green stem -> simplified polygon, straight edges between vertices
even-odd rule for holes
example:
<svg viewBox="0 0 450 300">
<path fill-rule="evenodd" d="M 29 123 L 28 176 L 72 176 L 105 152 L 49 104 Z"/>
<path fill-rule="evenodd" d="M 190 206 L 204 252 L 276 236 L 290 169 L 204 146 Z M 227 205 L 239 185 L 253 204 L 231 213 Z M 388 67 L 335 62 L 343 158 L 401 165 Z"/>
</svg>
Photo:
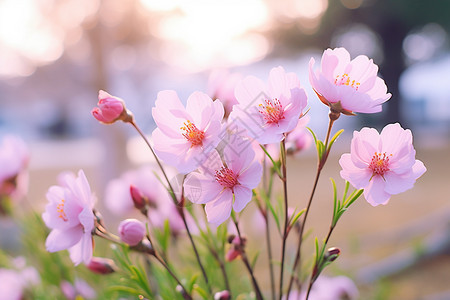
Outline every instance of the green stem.
<svg viewBox="0 0 450 300">
<path fill-rule="evenodd" d="M 279 290 L 279 299 L 281 300 L 282 296 L 283 284 L 284 266 L 285 262 L 285 258 L 286 244 L 288 233 L 288 203 L 287 180 L 286 156 L 285 139 L 280 142 L 280 155 L 281 159 L 282 177 L 284 197 L 284 229 L 282 239 L 281 267 L 280 271 Z"/>
<path fill-rule="evenodd" d="M 301 248 L 303 239 L 303 235 L 306 222 L 314 196 L 320 176 L 322 170 L 327 160 L 330 150 L 328 147 L 329 138 L 331 133 L 332 127 L 336 119 L 332 118 L 330 112 L 330 119 L 326 136 L 325 143 L 325 153 L 323 153 L 322 157 L 319 157 L 318 165 L 316 174 L 313 186 L 307 206 L 306 210 L 303 216 L 302 222 L 300 224 L 300 231 L 296 254 L 293 268 L 288 287 L 288 290 L 286 296 L 287 300 L 289 298 L 289 294 L 291 290 L 295 275 L 301 259 Z"/>
</svg>

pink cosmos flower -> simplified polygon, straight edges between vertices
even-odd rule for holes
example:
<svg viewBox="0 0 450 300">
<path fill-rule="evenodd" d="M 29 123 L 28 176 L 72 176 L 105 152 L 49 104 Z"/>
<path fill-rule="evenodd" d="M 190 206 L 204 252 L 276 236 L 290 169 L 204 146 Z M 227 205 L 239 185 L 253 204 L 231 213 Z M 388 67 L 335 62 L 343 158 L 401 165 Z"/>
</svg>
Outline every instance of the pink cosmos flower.
<svg viewBox="0 0 450 300">
<path fill-rule="evenodd" d="M 329 277 L 324 276 L 320 276 L 313 285 L 308 300 L 354 300 L 358 298 L 359 293 L 357 288 L 353 281 L 349 278 L 345 276 Z M 300 293 L 296 291 L 291 291 L 288 299 L 284 295 L 281 300 L 305 300 L 306 296 L 306 291 L 303 291 Z"/>
<path fill-rule="evenodd" d="M 61 180 L 63 181 L 61 186 L 54 186 L 50 187 L 46 195 L 49 202 L 42 217 L 46 225 L 52 230 L 47 238 L 46 243 L 47 251 L 52 252 L 68 249 L 70 253 L 70 257 L 76 266 L 81 262 L 88 263 L 92 259 L 93 244 L 91 232 L 94 228 L 94 218 L 93 209 L 95 200 L 84 172 L 80 170 L 77 177 L 73 174 L 66 174 Z"/>
<path fill-rule="evenodd" d="M 241 81 L 243 76 L 238 73 L 230 73 L 229 71 L 222 69 L 219 69 L 212 71 L 209 77 L 208 84 L 208 94 L 211 98 L 215 100 L 219 100 L 223 104 L 225 112 L 225 117 L 227 117 L 231 112 L 234 105 L 238 103 L 234 94 L 235 86 Z"/>
<path fill-rule="evenodd" d="M 365 198 L 372 206 L 376 206 L 380 204 L 386 205 L 392 195 L 398 194 L 412 188 L 415 182 L 426 170 L 424 164 L 420 161 L 415 159 L 416 152 L 412 143 L 412 135 L 410 130 L 405 130 L 398 123 L 387 125 L 380 134 L 374 128 L 364 128 L 359 132 L 355 131 L 351 143 L 351 153 L 343 154 L 339 161 L 342 168 L 340 174 L 342 178 L 350 182 L 355 188 L 359 189 L 363 188 Z"/>
<path fill-rule="evenodd" d="M 127 121 L 125 120 L 131 120 L 131 113 L 127 111 L 123 100 L 117 97 L 115 97 L 100 89 L 98 97 L 99 101 L 98 102 L 98 107 L 93 108 L 92 111 L 93 116 L 99 121 L 105 124 L 111 124 L 119 120 Z"/>
<path fill-rule="evenodd" d="M 223 153 L 223 162 L 217 151 L 212 151 L 209 156 L 207 161 L 202 165 L 199 172 L 191 173 L 187 176 L 184 186 L 187 198 L 192 202 L 200 204 L 206 204 L 205 208 L 208 221 L 217 225 L 229 218 L 232 209 L 237 212 L 240 212 L 252 198 L 252 189 L 257 187 L 261 179 L 262 173 L 262 167 L 260 163 L 255 160 L 255 154 L 249 141 L 239 138 L 237 138 L 224 146 Z"/>
<path fill-rule="evenodd" d="M 301 86 L 298 77 L 293 73 L 286 73 L 282 67 L 278 67 L 271 70 L 269 76 L 268 85 L 264 84 L 260 79 L 252 76 L 248 76 L 236 86 L 235 93 L 236 98 L 240 104 L 234 106 L 231 114 L 230 119 L 238 123 L 241 127 L 246 129 L 248 134 L 251 138 L 255 139 L 261 144 L 267 144 L 280 142 L 284 138 L 284 134 L 294 129 L 307 103 L 307 97 L 305 91 Z"/>
<path fill-rule="evenodd" d="M 152 115 L 158 127 L 153 131 L 152 136 L 154 143 L 154 148 L 157 155 L 166 163 L 177 168 L 180 173 L 187 173 L 196 169 L 203 162 L 198 158 L 203 157 L 202 153 L 207 153 L 214 149 L 220 141 L 219 134 L 221 130 L 221 123 L 224 115 L 224 111 L 222 103 L 218 101 L 213 101 L 206 94 L 199 92 L 192 93 L 188 98 L 186 108 L 182 104 L 175 91 L 166 90 L 159 92 L 155 105 L 157 106 L 152 109 Z"/>
<path fill-rule="evenodd" d="M 346 114 L 352 114 L 353 112 L 368 113 L 376 113 L 382 110 L 381 104 L 390 99 L 391 95 L 387 90 L 385 83 L 381 78 L 377 76 L 378 68 L 367 56 L 361 55 L 350 61 L 350 55 L 346 49 L 342 48 L 328 49 L 324 51 L 321 62 L 321 69 L 313 71 L 315 61 L 312 57 L 309 64 L 309 76 L 311 85 L 321 101 L 328 106 L 339 112 Z"/>
<path fill-rule="evenodd" d="M 2 140 L 0 147 L 0 196 L 10 196 L 14 198 L 19 198 L 25 194 L 28 187 L 28 175 L 26 171 L 29 159 L 29 151 L 24 141 L 20 137 L 12 135 L 7 135 Z"/>
<path fill-rule="evenodd" d="M 108 183 L 105 192 L 105 206 L 113 213 L 118 216 L 122 216 L 129 215 L 137 211 L 134 204 L 130 191 L 130 186 L 132 185 L 149 201 L 149 208 L 147 214 L 152 226 L 163 228 L 165 220 L 168 220 L 173 234 L 177 234 L 184 229 L 184 224 L 171 197 L 167 191 L 156 177 L 154 173 L 156 166 L 147 165 L 140 168 L 123 173 L 120 178 L 114 179 Z M 167 170 L 169 178 L 175 174 L 175 170 Z"/>
</svg>

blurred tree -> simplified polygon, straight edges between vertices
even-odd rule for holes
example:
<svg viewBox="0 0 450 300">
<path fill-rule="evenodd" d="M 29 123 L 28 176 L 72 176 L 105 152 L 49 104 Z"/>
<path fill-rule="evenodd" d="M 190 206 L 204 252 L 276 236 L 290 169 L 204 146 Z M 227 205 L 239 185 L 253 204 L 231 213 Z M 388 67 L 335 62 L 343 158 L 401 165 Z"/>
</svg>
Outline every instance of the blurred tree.
<svg viewBox="0 0 450 300">
<path fill-rule="evenodd" d="M 379 126 L 395 122 L 404 123 L 400 114 L 401 96 L 399 92 L 399 79 L 406 67 L 404 60 L 403 47 L 403 42 L 409 33 L 429 23 L 436 23 L 443 27 L 448 34 L 450 30 L 450 20 L 448 12 L 450 11 L 450 1 L 397 0 L 346 0 L 334 1 L 330 0 L 328 9 L 323 17 L 319 31 L 312 35 L 301 34 L 296 27 L 289 27 L 281 33 L 277 32 L 274 37 L 278 42 L 294 49 L 304 49 L 311 46 L 325 49 L 331 46 L 331 41 L 338 31 L 350 25 L 358 23 L 365 24 L 378 35 L 381 41 L 380 49 L 382 50 L 384 59 L 380 64 L 381 72 L 389 90 L 393 95 L 387 106 L 387 113 Z"/>
</svg>

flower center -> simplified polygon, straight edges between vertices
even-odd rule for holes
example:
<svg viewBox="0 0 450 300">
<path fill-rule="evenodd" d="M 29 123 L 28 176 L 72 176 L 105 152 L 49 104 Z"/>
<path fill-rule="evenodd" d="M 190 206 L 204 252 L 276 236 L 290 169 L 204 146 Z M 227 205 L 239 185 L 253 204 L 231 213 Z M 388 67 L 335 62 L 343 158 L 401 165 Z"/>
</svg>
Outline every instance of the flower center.
<svg viewBox="0 0 450 300">
<path fill-rule="evenodd" d="M 232 170 L 226 167 L 221 167 L 221 169 L 220 170 L 216 170 L 215 180 L 224 187 L 228 188 L 232 188 L 236 185 L 238 184 L 237 177 Z"/>
<path fill-rule="evenodd" d="M 183 126 L 179 128 L 185 132 L 181 134 L 190 142 L 191 142 L 192 146 L 196 146 L 201 145 L 204 137 L 204 132 L 198 129 L 193 123 L 188 120 L 184 122 L 184 126 Z"/>
<path fill-rule="evenodd" d="M 58 218 L 60 218 L 65 222 L 67 222 L 68 221 L 67 216 L 65 213 L 64 209 L 65 201 L 63 198 L 60 203 L 56 206 L 56 210 L 59 215 L 58 214 Z"/>
<path fill-rule="evenodd" d="M 338 86 L 347 85 L 345 86 L 350 86 L 356 90 L 358 90 L 360 85 L 360 83 L 355 81 L 356 80 L 351 80 L 351 79 L 348 74 L 343 74 L 342 76 L 338 75 L 337 75 L 334 83 Z"/>
<path fill-rule="evenodd" d="M 259 112 L 261 113 L 268 124 L 276 123 L 277 125 L 280 120 L 285 119 L 284 115 L 284 111 L 282 106 L 279 100 L 275 98 L 276 99 L 270 100 L 265 100 L 264 104 L 259 104 Z"/>
<path fill-rule="evenodd" d="M 392 154 L 388 155 L 384 152 L 383 154 L 375 152 L 375 153 L 369 165 L 369 169 L 371 169 L 373 173 L 372 177 L 376 175 L 379 175 L 383 177 L 386 172 L 390 170 L 389 167 L 389 157 L 393 155 Z"/>
</svg>

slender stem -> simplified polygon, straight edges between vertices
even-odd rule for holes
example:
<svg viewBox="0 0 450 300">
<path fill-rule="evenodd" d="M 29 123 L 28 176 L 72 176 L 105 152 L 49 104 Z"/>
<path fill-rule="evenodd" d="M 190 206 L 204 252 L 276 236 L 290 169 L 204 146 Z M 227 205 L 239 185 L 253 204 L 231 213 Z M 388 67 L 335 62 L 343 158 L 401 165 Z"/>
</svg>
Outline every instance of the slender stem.
<svg viewBox="0 0 450 300">
<path fill-rule="evenodd" d="M 170 268 L 164 261 L 160 256 L 155 253 L 155 255 L 153 255 L 156 259 L 167 271 L 183 290 L 183 296 L 187 299 L 193 299 L 184 286 L 178 278 Z"/>
<path fill-rule="evenodd" d="M 172 186 L 162 165 L 151 145 L 146 137 L 134 121 L 132 120 L 128 122 L 134 127 L 144 140 L 151 151 L 158 165 L 162 172 L 164 177 L 167 182 L 171 196 L 177 206 L 177 209 L 182 219 L 190 241 L 194 251 L 198 263 L 201 270 L 207 286 L 208 290 L 211 294 L 212 292 L 207 275 L 203 266 L 200 259 L 198 251 L 188 226 L 184 212 L 184 189 L 182 189 L 182 193 L 179 204 L 178 203 L 173 186 Z"/>
<path fill-rule="evenodd" d="M 270 235 L 269 217 L 267 213 L 267 204 L 266 207 L 265 219 L 266 233 L 266 241 L 267 245 L 269 269 L 270 273 L 270 277 L 271 289 L 272 299 L 275 300 L 276 296 L 275 285 L 274 271 L 273 264 L 273 259 L 271 246 Z"/>
<path fill-rule="evenodd" d="M 168 184 L 172 199 L 176 202 L 176 198 L 173 187 L 172 186 L 165 171 L 163 166 L 160 161 L 153 149 L 147 138 L 141 130 L 134 121 L 135 120 L 133 120 L 129 122 L 137 131 L 144 140 L 148 147 L 151 151 L 165 179 Z"/>
<path fill-rule="evenodd" d="M 282 174 L 283 187 L 284 197 L 284 229 L 282 239 L 281 267 L 280 271 L 279 290 L 279 299 L 281 300 L 282 296 L 283 284 L 284 266 L 285 262 L 285 256 L 286 244 L 288 233 L 288 203 L 287 182 L 286 155 L 285 142 L 285 138 L 280 143 L 280 151 Z"/>
<path fill-rule="evenodd" d="M 216 250 L 214 249 L 210 246 L 208 246 L 209 249 L 212 254 L 218 263 L 221 270 L 222 275 L 224 279 L 225 285 L 225 289 L 229 291 L 231 294 L 231 290 L 228 277 L 226 270 L 225 265 L 221 258 L 219 256 Z"/>
<path fill-rule="evenodd" d="M 187 223 L 186 218 L 184 211 L 184 195 L 182 191 L 181 199 L 180 204 L 181 202 L 181 206 L 178 206 L 178 211 L 182 219 L 188 235 L 191 244 L 195 254 L 197 262 L 200 268 L 210 294 L 212 294 L 212 290 L 206 272 L 200 259 L 200 255 L 199 254 L 196 246 L 191 233 L 189 227 Z"/>
<path fill-rule="evenodd" d="M 293 268 L 288 287 L 288 290 L 285 298 L 289 298 L 289 294 L 291 290 L 297 268 L 301 259 L 301 248 L 303 239 L 303 235 L 306 221 L 309 213 L 312 201 L 315 193 L 322 169 L 325 164 L 328 157 L 329 152 L 328 145 L 330 135 L 332 127 L 334 123 L 335 119 L 331 118 L 331 113 L 330 115 L 330 119 L 325 141 L 325 153 L 323 153 L 322 157 L 319 157 L 318 165 L 316 174 L 313 186 L 306 210 L 303 216 L 302 222 L 300 224 L 300 231 L 296 254 Z"/>
<path fill-rule="evenodd" d="M 252 282 L 256 295 L 256 299 L 259 300 L 263 300 L 263 297 L 260 289 L 256 279 L 252 268 L 249 262 L 245 251 L 243 242 L 240 230 L 238 224 L 233 214 L 233 219 L 238 235 L 241 245 L 240 243 L 242 261 L 243 261 L 251 277 Z"/>
</svg>

